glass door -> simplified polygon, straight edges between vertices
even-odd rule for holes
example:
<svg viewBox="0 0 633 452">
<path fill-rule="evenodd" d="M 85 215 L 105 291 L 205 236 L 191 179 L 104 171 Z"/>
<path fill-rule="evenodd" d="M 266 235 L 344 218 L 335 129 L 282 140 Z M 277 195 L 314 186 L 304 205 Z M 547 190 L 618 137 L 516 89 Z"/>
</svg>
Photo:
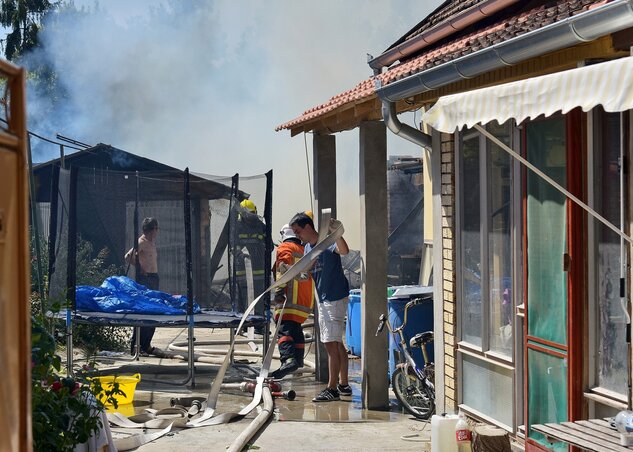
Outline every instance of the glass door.
<svg viewBox="0 0 633 452">
<path fill-rule="evenodd" d="M 526 307 L 527 335 L 525 339 L 526 349 L 527 421 L 529 438 L 547 447 L 551 446 L 542 435 L 528 428 L 533 424 L 564 422 L 568 419 L 568 328 L 568 271 L 569 266 L 566 197 L 535 173 L 528 170 L 526 180 L 525 218 L 526 222 L 526 278 L 527 290 Z M 567 188 L 567 151 L 565 117 L 558 117 L 527 123 L 525 132 L 526 158 L 562 186 Z M 566 446 L 559 443 L 553 446 L 554 450 L 566 450 Z"/>
</svg>

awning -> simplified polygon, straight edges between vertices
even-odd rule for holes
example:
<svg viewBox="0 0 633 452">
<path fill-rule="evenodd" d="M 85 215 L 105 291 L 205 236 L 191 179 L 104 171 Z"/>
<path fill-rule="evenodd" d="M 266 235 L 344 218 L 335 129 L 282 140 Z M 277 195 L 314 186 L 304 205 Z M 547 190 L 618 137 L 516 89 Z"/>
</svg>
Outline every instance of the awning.
<svg viewBox="0 0 633 452">
<path fill-rule="evenodd" d="M 500 124 L 511 118 L 519 123 L 528 118 L 535 118 L 541 115 L 549 116 L 558 111 L 565 113 L 578 106 L 587 111 L 600 104 L 608 112 L 618 112 L 633 109 L 633 56 L 548 75 L 453 95 L 441 97 L 432 108 L 421 117 L 423 122 L 442 132 L 452 133 L 465 126 L 476 129 L 494 143 L 554 187 L 596 219 L 633 245 L 633 238 L 607 220 L 581 200 L 575 196 L 514 150 L 488 132 L 482 125 L 496 119 Z"/>
<path fill-rule="evenodd" d="M 437 102 L 432 108 L 423 115 L 422 120 L 437 130 L 447 133 L 451 133 L 465 126 L 470 128 L 479 123 L 484 124 L 494 120 L 503 123 L 512 117 L 519 123 L 528 118 L 535 118 L 541 115 L 549 116 L 558 111 L 565 113 L 577 107 L 587 111 L 601 104 L 606 112 L 618 112 L 633 109 L 633 56 L 620 59 L 524 80 L 442 97 Z"/>
</svg>

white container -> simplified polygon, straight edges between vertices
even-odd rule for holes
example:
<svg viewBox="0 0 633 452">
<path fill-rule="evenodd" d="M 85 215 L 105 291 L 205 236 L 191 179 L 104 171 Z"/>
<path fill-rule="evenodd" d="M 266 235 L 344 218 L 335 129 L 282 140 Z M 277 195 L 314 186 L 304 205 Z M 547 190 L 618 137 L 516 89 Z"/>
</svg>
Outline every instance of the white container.
<svg viewBox="0 0 633 452">
<path fill-rule="evenodd" d="M 458 449 L 455 437 L 455 427 L 458 421 L 458 415 L 447 415 L 443 416 L 437 415 L 433 415 L 431 419 L 431 452 L 458 452 Z"/>
</svg>

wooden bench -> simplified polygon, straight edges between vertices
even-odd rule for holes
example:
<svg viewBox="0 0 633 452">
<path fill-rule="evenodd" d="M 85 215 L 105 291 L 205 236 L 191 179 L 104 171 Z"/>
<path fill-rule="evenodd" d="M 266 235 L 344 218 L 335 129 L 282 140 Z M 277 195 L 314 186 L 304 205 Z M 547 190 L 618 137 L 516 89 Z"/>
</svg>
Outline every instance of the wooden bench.
<svg viewBox="0 0 633 452">
<path fill-rule="evenodd" d="M 623 452 L 631 452 L 633 447 L 627 447 L 620 445 L 620 433 L 611 427 L 608 421 L 604 419 L 591 419 L 572 422 L 537 424 L 531 426 L 532 429 L 544 435 L 549 442 L 563 442 L 580 448 L 587 451 L 604 452 L 618 451 Z"/>
</svg>

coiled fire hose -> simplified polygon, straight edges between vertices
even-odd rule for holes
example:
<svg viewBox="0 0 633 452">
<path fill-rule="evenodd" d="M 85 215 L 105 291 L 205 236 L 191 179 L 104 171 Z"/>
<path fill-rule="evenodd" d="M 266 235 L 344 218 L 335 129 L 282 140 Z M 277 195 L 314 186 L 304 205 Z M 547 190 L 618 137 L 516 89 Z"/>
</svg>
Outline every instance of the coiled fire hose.
<svg viewBox="0 0 633 452">
<path fill-rule="evenodd" d="M 274 405 L 271 390 L 263 384 L 267 379 L 275 347 L 270 347 L 264 357 L 261 370 L 253 389 L 253 397 L 252 402 L 237 413 L 224 413 L 214 416 L 219 393 L 236 343 L 232 340 L 221 367 L 212 384 L 205 403 L 201 403 L 200 409 L 204 406 L 204 410 L 190 416 L 188 410 L 182 407 L 173 407 L 158 411 L 148 410 L 148 414 L 127 417 L 119 413 L 108 413 L 108 419 L 112 424 L 126 428 L 162 428 L 163 430 L 150 434 L 142 434 L 115 441 L 115 445 L 119 451 L 129 450 L 156 439 L 169 432 L 174 425 L 193 428 L 227 423 L 236 418 L 242 418 L 248 414 L 264 399 L 265 404 L 264 409 L 256 419 L 233 443 L 230 450 L 242 450 L 246 443 L 258 430 L 272 414 Z M 321 227 L 318 242 L 310 252 L 305 255 L 247 307 L 236 330 L 236 337 L 241 331 L 245 321 L 265 294 L 284 284 L 288 283 L 297 276 L 310 270 L 318 256 L 332 245 L 343 235 L 344 227 L 337 219 L 330 222 L 331 213 L 330 209 L 324 209 L 321 214 L 320 223 Z M 273 337 L 276 337 L 281 322 L 277 322 Z M 284 303 L 279 318 L 283 318 Z"/>
</svg>

